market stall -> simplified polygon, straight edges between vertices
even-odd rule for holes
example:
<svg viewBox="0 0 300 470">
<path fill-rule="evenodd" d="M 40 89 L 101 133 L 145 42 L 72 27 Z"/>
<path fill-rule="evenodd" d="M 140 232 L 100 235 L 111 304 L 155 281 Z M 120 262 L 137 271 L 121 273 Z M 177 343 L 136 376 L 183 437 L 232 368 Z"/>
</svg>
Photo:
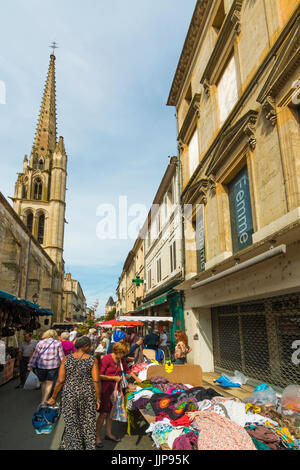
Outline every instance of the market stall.
<svg viewBox="0 0 300 470">
<path fill-rule="evenodd" d="M 290 385 L 279 398 L 270 385 L 262 384 L 253 389 L 252 393 L 243 400 L 233 397 L 225 396 L 217 391 L 215 387 L 205 388 L 202 381 L 202 371 L 200 366 L 180 365 L 174 365 L 171 369 L 167 367 L 145 363 L 134 367 L 132 370 L 142 382 L 132 387 L 125 397 L 125 401 L 128 417 L 128 433 L 135 424 L 135 413 L 141 413 L 149 426 L 146 431 L 151 437 L 156 448 L 167 450 L 300 450 L 300 421 L 296 421 L 300 413 L 300 386 Z"/>
<path fill-rule="evenodd" d="M 22 331 L 31 332 L 31 333 L 41 328 L 39 321 L 39 316 L 49 316 L 53 315 L 53 312 L 47 309 L 42 309 L 36 304 L 25 299 L 20 299 L 13 295 L 4 291 L 0 290 L 0 337 L 5 344 L 5 362 L 4 369 L 2 373 L 2 379 L 1 384 L 3 384 L 10 380 L 14 375 L 14 368 L 19 348 L 18 337 Z"/>
</svg>

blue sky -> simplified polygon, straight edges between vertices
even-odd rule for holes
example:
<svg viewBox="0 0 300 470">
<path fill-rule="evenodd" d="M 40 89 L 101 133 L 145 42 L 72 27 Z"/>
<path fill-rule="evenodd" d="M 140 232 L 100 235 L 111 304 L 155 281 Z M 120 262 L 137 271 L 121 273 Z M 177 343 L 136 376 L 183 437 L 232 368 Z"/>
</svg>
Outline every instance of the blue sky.
<svg viewBox="0 0 300 470">
<path fill-rule="evenodd" d="M 177 154 L 175 109 L 165 105 L 195 5 L 196 0 L 85 0 L 69 0 L 45 2 L 38 0 L 15 0 L 1 5 L 0 54 L 0 79 L 6 84 L 6 105 L 0 105 L 0 153 L 1 157 L 0 190 L 6 197 L 13 195 L 17 172 L 21 172 L 24 155 L 30 154 L 49 62 L 49 44 L 54 40 L 61 46 L 56 51 L 56 75 L 58 135 L 63 135 L 68 156 L 67 202 L 64 258 L 67 272 L 80 281 L 89 305 L 99 298 L 100 304 L 98 312 L 102 313 L 109 296 L 114 294 L 125 259 L 135 240 L 99 240 L 95 234 L 99 217 L 95 214 L 100 204 L 117 204 L 119 196 L 127 195 L 129 204 L 139 203 L 150 206 L 168 162 L 168 156 Z"/>
</svg>

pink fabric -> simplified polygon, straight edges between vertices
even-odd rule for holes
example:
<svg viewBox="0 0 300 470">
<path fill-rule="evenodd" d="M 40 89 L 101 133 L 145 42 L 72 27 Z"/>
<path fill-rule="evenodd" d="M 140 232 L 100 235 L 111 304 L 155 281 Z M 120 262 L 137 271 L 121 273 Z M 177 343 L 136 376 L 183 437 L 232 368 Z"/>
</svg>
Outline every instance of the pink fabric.
<svg viewBox="0 0 300 470">
<path fill-rule="evenodd" d="M 64 340 L 61 341 L 63 349 L 65 356 L 67 356 L 72 352 L 76 352 L 76 349 L 73 342 Z"/>
<path fill-rule="evenodd" d="M 244 428 L 243 428 L 234 422 L 215 413 L 203 411 L 203 412 L 186 413 L 192 422 L 193 427 L 195 427 L 199 430 L 198 445 L 198 450 L 257 450 L 251 438 Z"/>
</svg>

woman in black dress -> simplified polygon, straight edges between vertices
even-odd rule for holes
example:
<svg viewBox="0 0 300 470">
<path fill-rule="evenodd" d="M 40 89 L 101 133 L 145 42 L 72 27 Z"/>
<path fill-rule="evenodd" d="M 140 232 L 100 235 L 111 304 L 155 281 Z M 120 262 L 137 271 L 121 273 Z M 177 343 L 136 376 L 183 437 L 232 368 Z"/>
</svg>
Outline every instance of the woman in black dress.
<svg viewBox="0 0 300 470">
<path fill-rule="evenodd" d="M 58 379 L 52 397 L 46 402 L 50 405 L 54 405 L 61 389 L 63 386 L 62 401 L 62 412 L 65 423 L 65 428 L 63 437 L 61 442 L 60 449 L 65 450 L 94 450 L 96 447 L 96 413 L 100 408 L 100 403 L 101 389 L 99 377 L 99 368 L 97 360 L 88 354 L 91 348 L 91 342 L 88 337 L 84 336 L 76 340 L 75 346 L 77 351 L 64 359 L 60 367 Z"/>
</svg>

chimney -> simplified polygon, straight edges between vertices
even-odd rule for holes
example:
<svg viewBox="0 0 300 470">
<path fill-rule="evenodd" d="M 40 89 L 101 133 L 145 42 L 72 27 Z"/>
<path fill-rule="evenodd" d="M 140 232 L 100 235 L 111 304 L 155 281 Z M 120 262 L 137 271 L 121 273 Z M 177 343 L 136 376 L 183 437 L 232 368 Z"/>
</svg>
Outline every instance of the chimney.
<svg viewBox="0 0 300 470">
<path fill-rule="evenodd" d="M 69 281 L 71 281 L 71 273 L 67 273 L 66 275 L 66 279 Z"/>
</svg>

